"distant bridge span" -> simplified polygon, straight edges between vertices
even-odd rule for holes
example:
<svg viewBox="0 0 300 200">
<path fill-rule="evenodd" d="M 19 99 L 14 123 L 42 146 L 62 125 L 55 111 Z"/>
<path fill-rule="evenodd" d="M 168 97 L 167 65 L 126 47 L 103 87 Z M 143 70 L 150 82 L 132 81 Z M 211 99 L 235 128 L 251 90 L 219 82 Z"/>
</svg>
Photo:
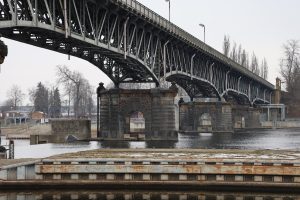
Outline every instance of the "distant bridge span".
<svg viewBox="0 0 300 200">
<path fill-rule="evenodd" d="M 117 85 L 124 82 L 140 83 L 155 82 L 158 86 L 161 79 L 175 82 L 186 90 L 190 97 L 214 97 L 227 99 L 232 97 L 241 103 L 259 104 L 258 103 L 266 104 L 271 102 L 271 95 L 275 87 L 265 80 L 246 69 L 178 27 L 134 0 L 0 0 L 0 32 L 4 37 L 84 59 L 95 65 L 107 75 Z"/>
</svg>

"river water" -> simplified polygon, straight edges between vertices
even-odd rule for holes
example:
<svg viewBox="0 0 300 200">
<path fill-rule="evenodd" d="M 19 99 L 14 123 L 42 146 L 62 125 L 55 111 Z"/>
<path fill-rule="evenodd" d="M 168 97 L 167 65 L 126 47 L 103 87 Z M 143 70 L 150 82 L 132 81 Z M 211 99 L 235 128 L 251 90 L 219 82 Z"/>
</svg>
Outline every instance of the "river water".
<svg viewBox="0 0 300 200">
<path fill-rule="evenodd" d="M 300 150 L 300 128 L 298 129 L 257 130 L 252 130 L 233 133 L 207 134 L 187 135 L 179 134 L 179 138 L 177 142 L 159 141 L 143 142 L 145 141 L 116 141 L 84 142 L 68 144 L 48 144 L 34 145 L 30 146 L 28 140 L 15 140 L 15 158 L 40 158 L 62 153 L 82 151 L 103 148 L 192 148 L 197 149 L 201 148 L 210 149 L 262 149 L 285 150 Z M 246 199 L 252 200 L 282 199 L 286 200 L 293 199 L 300 199 L 300 195 L 294 194 L 279 194 L 273 193 L 269 194 L 236 192 L 220 192 L 216 191 L 212 192 L 201 191 L 193 192 L 184 192 L 177 191 L 173 192 L 153 191 L 54 191 L 18 191 L 2 192 L 0 187 L 0 200 L 13 199 L 77 199 L 81 200 L 88 199 L 173 199 L 205 199 L 209 200 L 222 199 Z M 9 142 L 2 138 L 2 145 Z"/>
<path fill-rule="evenodd" d="M 251 130 L 233 133 L 219 133 L 209 134 L 211 133 L 192 135 L 187 135 L 179 134 L 179 138 L 177 142 L 171 141 L 126 141 L 115 141 L 85 142 L 66 144 L 43 144 L 30 146 L 28 140 L 15 140 L 15 158 L 41 158 L 58 154 L 104 148 L 189 148 L 200 149 L 198 148 L 207 149 L 263 149 L 286 150 L 300 150 L 300 128 L 298 129 L 288 129 L 266 130 Z M 2 145 L 9 142 L 2 138 Z"/>
</svg>

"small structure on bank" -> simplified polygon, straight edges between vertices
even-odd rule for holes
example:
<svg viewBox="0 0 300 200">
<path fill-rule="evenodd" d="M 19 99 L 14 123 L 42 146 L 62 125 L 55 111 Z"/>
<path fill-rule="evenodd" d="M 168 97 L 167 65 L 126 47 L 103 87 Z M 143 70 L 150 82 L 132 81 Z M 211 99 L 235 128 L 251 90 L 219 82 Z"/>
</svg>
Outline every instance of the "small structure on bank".
<svg viewBox="0 0 300 200">
<path fill-rule="evenodd" d="M 285 121 L 286 117 L 286 107 L 285 105 L 281 103 L 281 85 L 282 83 L 280 79 L 278 78 L 276 78 L 276 88 L 274 94 L 274 101 L 272 104 L 266 105 L 261 106 L 262 110 L 262 114 L 263 112 L 265 116 L 265 119 L 264 120 L 268 122 L 273 121 L 271 122 L 281 121 Z"/>
<path fill-rule="evenodd" d="M 43 123 L 41 124 L 45 123 L 45 122 L 47 118 L 47 117 L 46 113 L 39 111 L 35 111 L 31 113 L 31 119 L 37 122 L 38 123 Z"/>
<path fill-rule="evenodd" d="M 30 144 L 52 143 L 64 143 L 70 141 L 71 137 L 71 141 L 80 140 L 87 140 L 91 138 L 91 121 L 86 119 L 52 119 L 50 120 L 51 128 L 51 134 L 49 135 L 41 135 L 39 134 L 30 136 Z"/>
<path fill-rule="evenodd" d="M 28 113 L 22 111 L 16 110 L 11 110 L 13 111 L 8 111 L 3 113 L 2 115 L 4 115 L 4 123 L 5 125 L 12 124 L 16 125 L 28 122 L 30 119 L 28 115 Z"/>
</svg>

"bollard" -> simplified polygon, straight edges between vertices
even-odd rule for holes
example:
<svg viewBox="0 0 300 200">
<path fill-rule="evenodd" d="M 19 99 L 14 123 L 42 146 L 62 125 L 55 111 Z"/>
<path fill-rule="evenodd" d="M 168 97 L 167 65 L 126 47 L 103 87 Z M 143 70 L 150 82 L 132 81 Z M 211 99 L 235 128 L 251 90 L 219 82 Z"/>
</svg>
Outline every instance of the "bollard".
<svg viewBox="0 0 300 200">
<path fill-rule="evenodd" d="M 11 140 L 9 142 L 9 159 L 14 159 L 14 142 L 15 141 Z"/>
</svg>

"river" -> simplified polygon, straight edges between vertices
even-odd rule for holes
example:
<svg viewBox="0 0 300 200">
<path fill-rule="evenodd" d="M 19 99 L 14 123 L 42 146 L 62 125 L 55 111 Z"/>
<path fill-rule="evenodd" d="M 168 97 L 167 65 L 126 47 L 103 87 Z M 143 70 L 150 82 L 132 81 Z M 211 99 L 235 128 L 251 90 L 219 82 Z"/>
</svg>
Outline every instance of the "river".
<svg viewBox="0 0 300 200">
<path fill-rule="evenodd" d="M 98 142 L 94 141 L 90 142 L 84 142 L 65 144 L 51 144 L 29 145 L 29 140 L 15 140 L 15 158 L 41 158 L 57 154 L 104 148 L 178 148 L 211 149 L 262 149 L 285 150 L 300 150 L 300 128 L 298 129 L 288 129 L 266 130 L 251 130 L 232 133 L 218 133 L 210 134 L 211 133 L 192 135 L 187 135 L 179 134 L 179 138 L 177 142 L 171 141 L 102 141 Z M 8 143 L 3 137 L 2 139 L 2 145 Z"/>
</svg>

